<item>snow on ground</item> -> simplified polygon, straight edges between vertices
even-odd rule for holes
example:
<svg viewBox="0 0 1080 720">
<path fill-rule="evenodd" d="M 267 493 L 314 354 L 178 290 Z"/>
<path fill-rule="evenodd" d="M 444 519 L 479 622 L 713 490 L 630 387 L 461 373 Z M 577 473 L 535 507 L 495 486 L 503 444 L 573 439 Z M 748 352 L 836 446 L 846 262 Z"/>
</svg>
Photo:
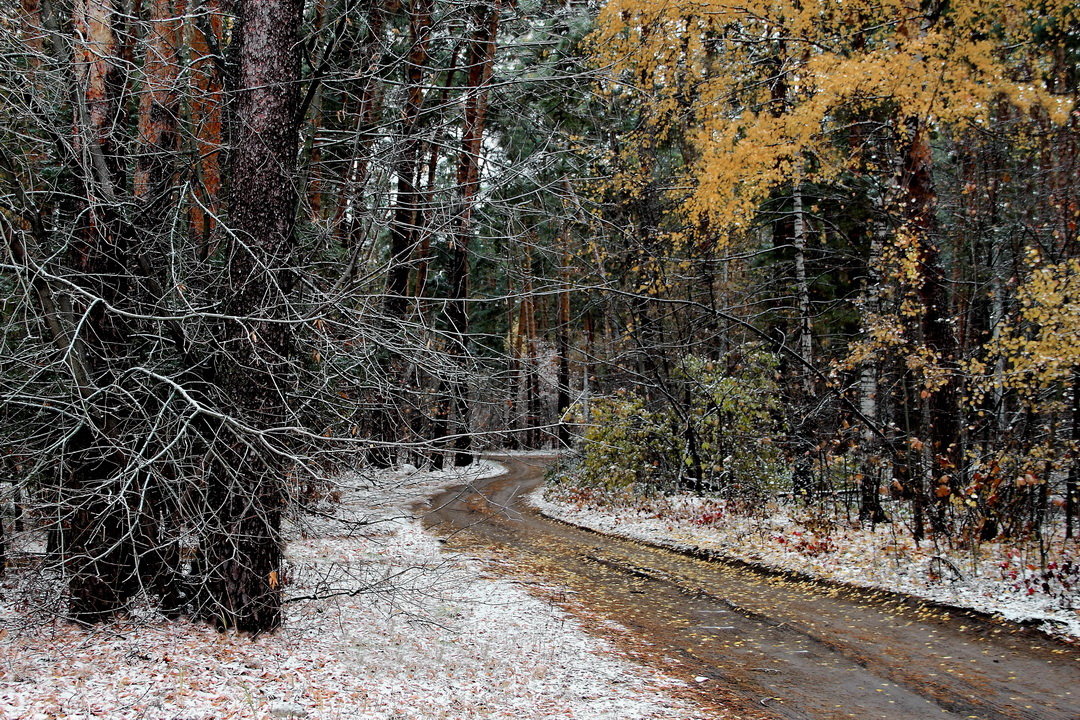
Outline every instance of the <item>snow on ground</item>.
<svg viewBox="0 0 1080 720">
<path fill-rule="evenodd" d="M 404 508 L 462 479 L 446 473 L 419 473 L 411 469 L 378 478 L 351 477 L 332 490 L 341 503 L 323 503 L 321 516 L 293 524 L 287 554 L 292 579 L 285 626 L 279 632 L 253 640 L 194 623 L 166 621 L 148 614 L 94 629 L 83 629 L 18 604 L 9 577 L 0 600 L 0 719 L 96 718 L 154 720 L 258 719 L 299 717 L 350 720 L 422 720 L 482 718 L 577 718 L 595 720 L 700 718 L 703 714 L 666 693 L 680 684 L 615 656 L 609 645 L 588 635 L 568 614 L 530 595 L 512 581 L 484 577 L 479 561 L 446 553 Z M 471 468 L 472 475 L 498 473 L 499 466 L 488 462 Z M 313 593 L 332 598 L 300 600 Z M 342 519 L 370 523 L 359 527 Z"/>
<path fill-rule="evenodd" d="M 890 590 L 1015 621 L 1035 624 L 1045 631 L 1071 641 L 1080 640 L 1080 553 L 1076 544 L 1059 537 L 1043 546 L 1044 559 L 1036 546 L 1011 546 L 1004 543 L 983 543 L 976 550 L 962 551 L 925 541 L 916 546 L 908 532 L 894 523 L 880 524 L 873 530 L 833 521 L 794 506 L 773 505 L 757 518 L 733 511 L 721 501 L 685 495 L 650 498 L 558 484 L 535 491 L 528 498 L 544 515 L 603 532 L 678 549 L 701 549 L 772 568 L 865 587 Z"/>
</svg>

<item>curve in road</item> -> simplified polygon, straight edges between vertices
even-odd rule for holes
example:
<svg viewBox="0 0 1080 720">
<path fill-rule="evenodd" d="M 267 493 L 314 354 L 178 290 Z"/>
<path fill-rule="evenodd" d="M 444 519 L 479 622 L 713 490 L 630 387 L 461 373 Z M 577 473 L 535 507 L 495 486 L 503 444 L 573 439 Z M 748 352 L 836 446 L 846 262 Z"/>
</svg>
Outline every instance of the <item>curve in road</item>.
<svg viewBox="0 0 1080 720">
<path fill-rule="evenodd" d="M 425 523 L 457 550 L 497 553 L 515 567 L 564 589 L 593 614 L 629 629 L 656 658 L 675 657 L 693 674 L 709 680 L 693 685 L 706 701 L 738 705 L 738 712 L 766 717 L 818 720 L 845 718 L 894 720 L 967 719 L 992 720 L 1080 720 L 1080 650 L 1024 629 L 918 603 L 904 596 L 824 585 L 700 559 L 588 531 L 541 517 L 522 498 L 542 483 L 547 458 L 493 457 L 508 468 L 507 474 L 449 490 L 432 499 L 424 513 Z"/>
</svg>

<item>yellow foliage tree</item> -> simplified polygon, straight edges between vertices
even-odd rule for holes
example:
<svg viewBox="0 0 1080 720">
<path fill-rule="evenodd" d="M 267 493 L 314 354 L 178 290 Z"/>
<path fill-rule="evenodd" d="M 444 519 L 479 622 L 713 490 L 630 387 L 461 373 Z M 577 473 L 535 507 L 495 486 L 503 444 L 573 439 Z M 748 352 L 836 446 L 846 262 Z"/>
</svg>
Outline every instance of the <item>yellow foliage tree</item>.
<svg viewBox="0 0 1080 720">
<path fill-rule="evenodd" d="M 990 377 L 988 381 L 1019 392 L 1022 397 L 1055 386 L 1071 382 L 1080 365 L 1080 259 L 1075 258 L 1059 263 L 1041 265 L 1039 255 L 1032 251 L 1030 260 L 1035 266 L 1030 276 L 1018 290 L 1019 314 L 988 347 L 990 358 L 1001 356 L 1006 362 L 1006 371 L 999 377 Z M 976 363 L 974 370 L 986 369 L 981 363 Z"/>
<path fill-rule="evenodd" d="M 629 154 L 663 140 L 685 148 L 677 198 L 687 234 L 727 249 L 747 240 L 764 202 L 784 188 L 840 183 L 852 173 L 871 172 L 884 181 L 880 210 L 891 219 L 867 261 L 870 276 L 892 284 L 892 294 L 867 287 L 862 317 L 865 339 L 853 353 L 892 353 L 906 359 L 903 387 L 913 399 L 912 441 L 903 467 L 905 490 L 916 498 L 916 538 L 922 535 L 921 497 L 933 497 L 943 509 L 961 485 L 960 361 L 954 321 L 949 314 L 949 280 L 942 268 L 932 138 L 937 131 L 986 126 L 1003 106 L 1043 128 L 1074 122 L 1076 94 L 1062 91 L 1065 60 L 1061 50 L 1080 21 L 1080 7 L 1073 0 L 856 0 L 840 3 L 830 0 L 607 0 L 591 43 L 595 60 L 609 71 L 609 93 L 633 96 L 644 118 L 640 128 L 624 145 Z M 848 367 L 863 366 L 860 405 L 872 409 L 876 393 L 871 364 L 852 355 Z M 858 127 L 869 122 L 885 130 L 873 141 Z M 891 296 L 893 307 L 872 307 Z"/>
<path fill-rule="evenodd" d="M 959 0 L 953 1 L 867 0 L 839 3 L 830 0 L 729 2 L 724 0 L 609 0 L 601 11 L 591 45 L 597 61 L 611 70 L 611 92 L 624 92 L 627 84 L 643 89 L 646 121 L 637 139 L 647 143 L 682 127 L 694 149 L 687 177 L 693 189 L 682 204 L 691 227 L 705 223 L 723 239 L 748 227 L 760 202 L 799 171 L 806 182 L 826 181 L 863 159 L 863 148 L 833 142 L 855 113 L 885 107 L 907 130 L 944 124 L 985 123 L 994 104 L 1004 101 L 1056 123 L 1066 123 L 1073 108 L 1072 98 L 1051 92 L 1056 60 L 1051 47 L 1036 36 L 1066 32 L 1080 21 L 1080 6 L 1070 0 Z"/>
</svg>

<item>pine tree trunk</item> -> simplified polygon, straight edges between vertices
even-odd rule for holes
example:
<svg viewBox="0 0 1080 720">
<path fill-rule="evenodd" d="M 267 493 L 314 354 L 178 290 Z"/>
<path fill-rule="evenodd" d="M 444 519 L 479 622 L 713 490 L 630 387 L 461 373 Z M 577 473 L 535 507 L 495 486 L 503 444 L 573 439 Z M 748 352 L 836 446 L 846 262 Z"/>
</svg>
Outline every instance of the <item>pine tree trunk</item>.
<svg viewBox="0 0 1080 720">
<path fill-rule="evenodd" d="M 342 190 L 339 197 L 333 224 L 339 246 L 353 253 L 354 258 L 362 244 L 363 193 L 367 186 L 370 172 L 372 146 L 376 138 L 375 130 L 382 112 L 383 96 L 381 79 L 377 71 L 388 44 L 385 37 L 386 13 L 383 0 L 369 0 L 367 7 L 367 30 L 359 52 L 356 64 L 364 74 L 364 82 L 356 101 L 350 93 L 343 102 L 344 110 L 356 118 L 352 150 L 346 156 L 341 176 Z"/>
<path fill-rule="evenodd" d="M 218 0 L 202 0 L 196 4 L 199 12 L 187 20 L 186 33 L 190 56 L 190 82 L 192 91 L 189 106 L 190 120 L 194 127 L 194 146 L 197 156 L 191 206 L 189 217 L 199 258 L 205 260 L 217 249 L 213 239 L 221 207 L 222 184 L 221 167 L 223 136 L 223 80 L 219 68 L 223 17 Z"/>
<path fill-rule="evenodd" d="M 414 278 L 414 295 L 417 300 L 417 316 L 421 318 L 427 316 L 425 305 L 422 299 L 426 295 L 429 270 L 431 259 L 431 242 L 433 233 L 430 217 L 433 213 L 437 181 L 437 174 L 441 147 L 450 144 L 446 141 L 445 133 L 440 133 L 440 137 L 427 141 L 425 147 L 427 158 L 425 187 L 420 197 L 420 208 L 417 215 L 418 223 L 419 243 L 416 270 Z M 447 107 L 450 90 L 458 73 L 458 49 L 456 46 L 452 52 L 436 107 Z"/>
<path fill-rule="evenodd" d="M 940 386 L 934 389 L 915 388 L 920 405 L 920 436 L 926 443 L 921 464 L 925 491 L 935 495 L 933 520 L 936 530 L 944 530 L 949 494 L 958 492 L 960 485 L 959 430 L 956 379 L 956 339 L 949 315 L 949 300 L 938 247 L 937 199 L 933 179 L 933 161 L 928 129 L 922 121 L 912 120 L 912 136 L 905 149 L 901 183 L 905 205 L 906 229 L 918 245 L 919 283 L 916 291 L 921 305 L 918 332 L 925 347 L 937 357 L 943 377 Z"/>
<path fill-rule="evenodd" d="M 258 428 L 274 428 L 284 423 L 292 371 L 289 361 L 293 344 L 291 326 L 282 321 L 293 281 L 291 265 L 297 201 L 294 173 L 298 143 L 299 30 L 304 0 L 242 0 L 238 4 L 239 39 L 234 141 L 229 158 L 231 181 L 229 221 L 236 236 L 230 255 L 229 274 L 232 295 L 226 304 L 227 314 L 240 319 L 226 322 L 224 352 L 218 368 L 221 387 L 247 423 Z M 264 446 L 270 439 L 243 437 L 223 426 L 209 496 L 213 525 L 203 548 L 209 606 L 204 611 L 222 626 L 248 632 L 272 630 L 281 623 L 281 549 L 280 526 L 286 468 L 278 456 Z"/>
<path fill-rule="evenodd" d="M 474 28 L 466 61 L 467 83 L 461 145 L 458 162 L 457 180 L 460 196 L 452 242 L 449 272 L 450 296 L 446 313 L 454 353 L 467 366 L 469 357 L 469 321 L 466 301 L 469 289 L 469 263 L 471 239 L 474 232 L 473 214 L 480 185 L 480 161 L 487 109 L 488 85 L 493 69 L 502 0 L 473 3 L 471 11 Z M 459 380 L 450 390 L 454 410 L 453 414 L 459 429 L 454 444 L 455 465 L 465 465 L 472 461 L 469 419 L 468 382 Z"/>
<path fill-rule="evenodd" d="M 130 229 L 118 214 L 117 189 L 124 184 L 124 164 L 117 135 L 126 83 L 120 38 L 114 26 L 119 13 L 109 0 L 77 0 L 72 9 L 75 124 L 75 146 L 80 158 L 83 212 L 71 250 L 73 264 L 83 272 L 81 281 L 88 293 L 113 305 L 125 294 Z M 66 474 L 61 502 L 67 516 L 58 537 L 68 576 L 70 616 L 83 623 L 105 620 L 122 607 L 135 588 L 136 563 L 131 542 L 132 524 L 123 505 L 125 494 L 118 477 L 122 464 L 117 445 L 117 419 L 113 408 L 88 401 L 83 425 L 68 439 L 65 449 Z M 126 329 L 122 321 L 107 311 L 104 303 L 94 303 L 86 312 L 85 329 L 73 340 L 86 371 L 86 386 L 79 389 L 84 398 L 113 383 L 119 371 L 117 359 L 127 356 Z"/>
<path fill-rule="evenodd" d="M 404 315 L 410 270 L 410 260 L 415 249 L 420 213 L 420 182 L 421 148 L 418 136 L 420 116 L 425 96 L 424 81 L 428 60 L 428 44 L 431 33 L 433 2 L 429 0 L 411 0 L 408 8 L 411 46 L 405 67 L 406 99 L 402 112 L 401 135 L 399 142 L 399 158 L 396 164 L 397 188 L 394 214 L 390 230 L 390 262 L 385 303 L 387 314 L 390 318 L 400 318 Z"/>
<path fill-rule="evenodd" d="M 135 221 L 136 230 L 146 238 L 168 235 L 172 211 L 176 206 L 176 181 L 175 162 L 180 140 L 177 124 L 180 109 L 178 80 L 180 71 L 179 51 L 183 12 L 173 0 L 151 0 L 149 7 L 138 121 L 138 151 L 133 182 L 133 192 L 138 210 Z M 139 581 L 142 587 L 161 596 L 163 609 L 170 612 L 178 609 L 180 561 L 175 542 L 178 510 L 163 491 L 159 472 L 143 472 L 134 483 L 127 483 L 128 503 L 135 508 L 131 531 Z M 150 243 L 140 242 L 133 248 L 131 262 L 137 265 L 142 287 L 150 292 L 150 302 L 167 297 L 154 273 L 153 261 L 143 249 Z M 181 331 L 174 327 L 170 330 L 181 354 L 187 353 Z"/>
<path fill-rule="evenodd" d="M 170 201 L 174 183 L 173 165 L 179 144 L 176 120 L 179 112 L 178 78 L 180 69 L 179 40 L 181 11 L 169 0 L 154 0 L 149 3 L 149 18 L 143 66 L 144 86 L 140 95 L 138 130 L 140 148 L 134 178 L 134 193 L 139 202 L 139 214 L 147 220 L 139 224 L 148 228 L 159 225 L 165 211 L 172 205 Z"/>
</svg>

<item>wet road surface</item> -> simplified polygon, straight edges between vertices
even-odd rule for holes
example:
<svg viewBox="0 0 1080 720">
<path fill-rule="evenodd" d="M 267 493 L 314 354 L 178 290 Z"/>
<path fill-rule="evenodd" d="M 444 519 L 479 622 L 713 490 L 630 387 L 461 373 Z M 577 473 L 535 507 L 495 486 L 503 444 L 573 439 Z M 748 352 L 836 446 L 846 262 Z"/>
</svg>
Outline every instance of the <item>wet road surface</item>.
<svg viewBox="0 0 1080 720">
<path fill-rule="evenodd" d="M 440 494 L 425 510 L 425 524 L 441 535 L 452 548 L 501 559 L 511 571 L 533 576 L 573 598 L 571 605 L 626 627 L 634 653 L 671 671 L 673 658 L 683 678 L 709 678 L 692 684 L 695 696 L 714 706 L 728 706 L 745 716 L 769 718 L 926 720 L 959 718 L 978 719 L 1080 720 L 1080 649 L 1019 628 L 929 606 L 899 596 L 822 585 L 690 557 L 586 531 L 540 517 L 524 507 L 521 496 L 541 484 L 545 461 L 537 458 L 492 457 L 508 467 L 510 473 Z"/>
</svg>

